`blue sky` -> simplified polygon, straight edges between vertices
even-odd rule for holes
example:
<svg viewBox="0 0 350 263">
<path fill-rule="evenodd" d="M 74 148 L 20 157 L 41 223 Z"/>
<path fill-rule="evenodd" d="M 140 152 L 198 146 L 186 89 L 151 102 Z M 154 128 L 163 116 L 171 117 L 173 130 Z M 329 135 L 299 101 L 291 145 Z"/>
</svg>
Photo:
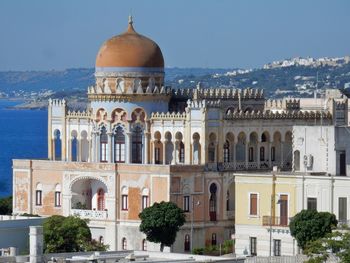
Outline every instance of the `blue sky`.
<svg viewBox="0 0 350 263">
<path fill-rule="evenodd" d="M 271 61 L 298 56 L 310 56 L 314 57 L 350 55 L 350 0 L 315 1 L 295 0 L 286 1 L 278 0 L 224 0 L 201 1 L 177 0 L 130 0 L 126 1 L 108 0 L 95 1 L 87 0 L 62 0 L 58 1 L 36 0 L 31 1 L 1 0 L 0 5 L 0 70 L 36 70 L 59 69 L 78 67 L 93 67 L 98 49 L 107 38 L 120 33 L 126 29 L 128 16 L 131 11 L 134 17 L 136 31 L 150 37 L 158 43 L 162 50 L 167 67 L 231 67 L 250 68 L 259 67 Z"/>
</svg>

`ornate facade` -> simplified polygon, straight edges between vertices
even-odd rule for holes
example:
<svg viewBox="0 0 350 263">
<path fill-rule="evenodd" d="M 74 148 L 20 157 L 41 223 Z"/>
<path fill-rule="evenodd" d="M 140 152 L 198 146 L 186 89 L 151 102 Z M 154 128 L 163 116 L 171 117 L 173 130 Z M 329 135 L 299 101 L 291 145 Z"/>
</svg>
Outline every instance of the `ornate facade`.
<svg viewBox="0 0 350 263">
<path fill-rule="evenodd" d="M 262 89 L 204 88 L 199 84 L 195 89 L 173 89 L 164 85 L 164 58 L 157 43 L 135 32 L 131 19 L 127 31 L 106 41 L 98 53 L 96 61 L 96 84 L 88 89 L 89 105 L 85 111 L 71 111 L 64 100 L 50 100 L 48 108 L 48 160 L 14 160 L 13 171 L 14 213 L 77 215 L 89 219 L 93 237 L 110 245 L 110 249 L 158 249 L 158 245 L 148 243 L 138 229 L 139 221 L 138 214 L 146 207 L 155 202 L 172 201 L 185 210 L 188 221 L 179 233 L 171 251 L 189 251 L 191 247 L 219 244 L 228 239 L 235 233 L 235 207 L 241 197 L 236 195 L 234 174 L 238 171 L 267 172 L 276 167 L 283 171 L 299 170 L 301 158 L 292 150 L 295 146 L 294 127 L 301 126 L 348 124 L 348 100 L 341 95 L 328 96 L 321 108 L 318 100 L 297 99 L 266 100 Z"/>
</svg>

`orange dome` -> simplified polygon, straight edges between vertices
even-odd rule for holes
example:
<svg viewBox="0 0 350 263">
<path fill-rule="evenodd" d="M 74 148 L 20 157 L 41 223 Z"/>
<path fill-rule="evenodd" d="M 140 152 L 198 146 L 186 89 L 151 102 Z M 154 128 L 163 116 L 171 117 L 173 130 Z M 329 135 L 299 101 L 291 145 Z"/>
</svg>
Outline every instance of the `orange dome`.
<svg viewBox="0 0 350 263">
<path fill-rule="evenodd" d="M 155 42 L 148 38 L 139 34 L 134 30 L 131 19 L 129 19 L 129 23 L 127 31 L 120 35 L 115 36 L 106 41 L 99 50 L 96 60 L 96 68 L 103 67 L 141 67 L 164 68 L 164 61 L 162 53 L 159 47 Z"/>
</svg>

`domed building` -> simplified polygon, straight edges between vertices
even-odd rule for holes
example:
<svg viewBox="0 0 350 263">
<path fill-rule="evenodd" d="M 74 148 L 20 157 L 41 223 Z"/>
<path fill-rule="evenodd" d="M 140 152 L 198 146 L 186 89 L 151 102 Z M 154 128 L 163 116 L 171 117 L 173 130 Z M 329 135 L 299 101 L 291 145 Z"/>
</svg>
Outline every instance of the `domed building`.
<svg viewBox="0 0 350 263">
<path fill-rule="evenodd" d="M 159 245 L 147 242 L 144 234 L 139 232 L 139 212 L 156 202 L 172 201 L 185 211 L 187 222 L 180 230 L 174 243 L 170 250 L 176 252 L 189 252 L 194 248 L 221 244 L 235 236 L 237 253 L 242 254 L 244 249 L 256 247 L 256 237 L 266 246 L 268 238 L 263 219 L 268 215 L 265 204 L 258 203 L 263 194 L 270 193 L 271 174 L 282 171 L 297 177 L 302 168 L 304 155 L 308 164 L 307 172 L 318 173 L 327 169 L 328 174 L 337 175 L 346 172 L 344 161 L 337 149 L 329 149 L 326 155 L 310 161 L 303 145 L 307 138 L 302 137 L 304 127 L 321 125 L 329 127 L 345 125 L 347 121 L 347 99 L 336 93 L 329 98 L 321 111 L 317 103 L 309 99 L 296 99 L 266 100 L 262 89 L 204 88 L 200 85 L 183 89 L 174 89 L 164 84 L 164 58 L 160 47 L 152 40 L 136 32 L 131 17 L 126 31 L 105 41 L 97 53 L 95 69 L 96 84 L 88 88 L 88 105 L 85 111 L 74 111 L 68 107 L 65 100 L 50 100 L 48 107 L 48 160 L 13 160 L 14 214 L 65 215 L 75 215 L 88 219 L 93 238 L 109 245 L 111 250 L 159 250 Z M 277 211 L 284 222 L 299 209 L 296 204 L 290 205 L 297 192 L 293 187 L 298 184 L 289 181 L 280 193 L 282 197 L 288 195 Z M 283 239 L 285 251 L 293 251 L 294 241 L 286 231 L 286 224 L 280 223 L 281 232 L 276 233 L 276 240 Z M 251 189 L 245 179 L 255 173 L 258 177 L 253 183 L 261 179 L 262 174 L 268 174 L 263 190 Z M 246 229 L 256 229 L 262 236 L 250 237 Z"/>
</svg>

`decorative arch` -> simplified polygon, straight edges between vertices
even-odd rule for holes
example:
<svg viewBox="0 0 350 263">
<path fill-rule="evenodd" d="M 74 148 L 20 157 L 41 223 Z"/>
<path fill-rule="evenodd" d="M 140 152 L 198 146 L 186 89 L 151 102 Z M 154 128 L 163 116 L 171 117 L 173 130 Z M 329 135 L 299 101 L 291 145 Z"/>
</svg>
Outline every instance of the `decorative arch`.
<svg viewBox="0 0 350 263">
<path fill-rule="evenodd" d="M 176 147 L 177 161 L 180 163 L 184 163 L 185 157 L 185 150 L 183 141 L 183 137 L 182 133 L 178 131 L 175 135 L 176 143 Z"/>
<path fill-rule="evenodd" d="M 155 131 L 154 133 L 153 140 L 154 151 L 153 155 L 154 161 L 155 164 L 159 164 L 163 163 L 163 144 L 161 141 L 161 134 L 159 131 Z"/>
<path fill-rule="evenodd" d="M 246 158 L 246 150 L 247 138 L 246 134 L 242 131 L 238 134 L 237 138 L 236 151 L 236 161 L 239 162 L 245 162 Z"/>
<path fill-rule="evenodd" d="M 201 150 L 200 140 L 200 136 L 196 131 L 192 136 L 192 149 L 193 147 L 192 162 L 194 164 L 200 164 Z"/>
<path fill-rule="evenodd" d="M 103 122 L 107 121 L 107 116 L 108 118 L 107 114 L 108 114 L 106 109 L 102 108 L 100 108 L 96 111 L 95 120 L 100 123 L 101 122 Z"/>
<path fill-rule="evenodd" d="M 89 145 L 88 134 L 86 130 L 82 130 L 80 135 L 81 139 L 80 138 L 81 147 L 81 151 L 80 155 L 82 163 L 83 162 L 87 162 L 89 158 Z"/>
<path fill-rule="evenodd" d="M 125 163 L 126 151 L 126 146 L 125 148 L 126 142 L 125 133 L 125 129 L 123 125 L 116 125 L 113 130 L 114 158 L 114 162 L 117 163 Z"/>
<path fill-rule="evenodd" d="M 120 123 L 118 122 L 124 123 L 128 120 L 127 116 L 127 112 L 123 109 L 121 108 L 117 108 L 112 111 L 111 116 L 112 123 Z"/>
<path fill-rule="evenodd" d="M 174 160 L 173 151 L 174 153 L 174 144 L 172 140 L 172 136 L 171 132 L 167 131 L 165 134 L 166 154 L 166 158 L 165 163 L 167 164 L 171 164 Z"/>
<path fill-rule="evenodd" d="M 139 122 L 144 123 L 147 118 L 147 115 L 145 111 L 143 111 L 145 110 L 141 108 L 137 108 L 132 111 L 131 118 L 132 122 L 139 123 Z"/>
<path fill-rule="evenodd" d="M 208 162 L 212 162 L 210 163 L 216 162 L 217 155 L 216 150 L 216 142 L 217 144 L 216 138 L 217 138 L 215 133 L 211 132 L 213 133 L 210 133 L 209 137 L 208 154 Z"/>
</svg>

